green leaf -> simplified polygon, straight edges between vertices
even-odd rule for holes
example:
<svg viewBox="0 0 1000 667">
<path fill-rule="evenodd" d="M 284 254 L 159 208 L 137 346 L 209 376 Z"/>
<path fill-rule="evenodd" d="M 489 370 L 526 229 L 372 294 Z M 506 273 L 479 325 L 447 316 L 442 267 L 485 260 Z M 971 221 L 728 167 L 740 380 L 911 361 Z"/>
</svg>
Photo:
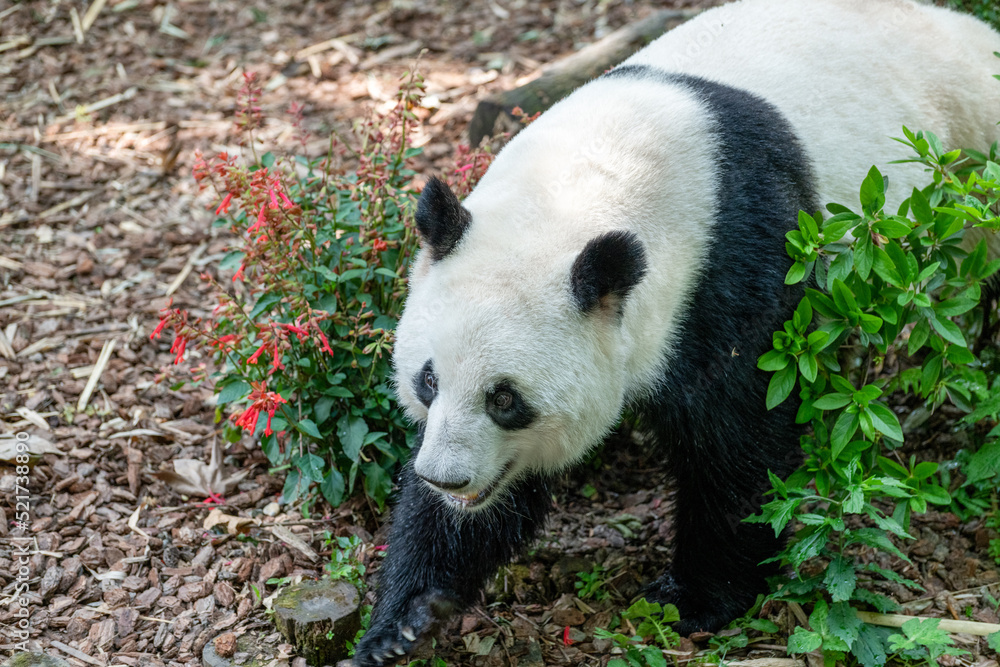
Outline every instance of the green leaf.
<svg viewBox="0 0 1000 667">
<path fill-rule="evenodd" d="M 219 263 L 219 268 L 223 270 L 236 270 L 241 264 L 245 256 L 245 253 L 241 251 L 229 251 Z"/>
<path fill-rule="evenodd" d="M 792 545 L 789 550 L 789 559 L 796 568 L 809 559 L 819 555 L 825 546 L 830 529 L 829 525 L 819 527 L 803 537 L 797 542 Z"/>
<path fill-rule="evenodd" d="M 911 227 L 907 224 L 903 218 L 886 218 L 877 222 L 874 226 L 876 231 L 890 238 L 898 238 L 907 236 L 911 232 Z"/>
<path fill-rule="evenodd" d="M 324 480 L 323 472 L 324 460 L 318 456 L 312 453 L 307 453 L 299 457 L 293 458 L 292 465 L 298 469 L 302 475 L 304 480 L 312 482 L 320 482 Z"/>
<path fill-rule="evenodd" d="M 640 653 L 648 667 L 667 667 L 667 662 L 662 650 L 654 646 L 648 646 L 640 650 Z"/>
<path fill-rule="evenodd" d="M 250 320 L 255 320 L 263 313 L 269 310 L 274 305 L 281 301 L 281 295 L 268 293 L 260 297 L 255 304 L 248 316 Z"/>
<path fill-rule="evenodd" d="M 913 356 L 926 342 L 930 333 L 930 325 L 926 319 L 920 319 L 913 328 L 909 336 L 907 351 L 908 355 Z"/>
<path fill-rule="evenodd" d="M 963 335 L 957 324 L 945 318 L 936 317 L 930 320 L 931 326 L 947 341 L 963 347 L 968 347 Z"/>
<path fill-rule="evenodd" d="M 218 394 L 217 405 L 224 405 L 243 398 L 249 394 L 250 389 L 250 385 L 240 380 L 236 380 L 224 386 Z"/>
<path fill-rule="evenodd" d="M 875 428 L 884 435 L 896 441 L 903 441 L 903 435 L 897 415 L 893 412 L 884 404 L 877 402 L 868 403 L 867 411 Z"/>
<path fill-rule="evenodd" d="M 313 413 L 318 424 L 323 424 L 329 417 L 331 413 L 333 405 L 335 404 L 335 399 L 328 395 L 326 396 L 320 396 L 314 404 Z"/>
<path fill-rule="evenodd" d="M 774 530 L 777 538 L 793 517 L 796 509 L 800 503 L 802 499 L 792 498 L 772 501 L 764 505 L 771 514 L 769 522 Z"/>
<path fill-rule="evenodd" d="M 941 485 L 930 484 L 921 485 L 920 494 L 926 501 L 937 505 L 946 506 L 951 504 L 951 496 Z"/>
<path fill-rule="evenodd" d="M 369 430 L 368 426 L 363 418 L 344 414 L 338 422 L 337 427 L 337 435 L 344 453 L 347 458 L 355 462 L 359 459 L 360 453 L 364 443 L 364 439 Z"/>
<path fill-rule="evenodd" d="M 987 636 L 987 641 L 989 648 L 1000 653 L 1000 632 L 997 632 Z"/>
<path fill-rule="evenodd" d="M 828 393 L 813 401 L 813 407 L 822 410 L 833 410 L 842 408 L 851 403 L 851 397 L 840 393 Z"/>
<path fill-rule="evenodd" d="M 881 613 L 888 613 L 899 609 L 899 605 L 891 598 L 882 594 L 873 592 L 863 588 L 858 588 L 855 592 L 855 598 L 856 600 L 872 606 Z"/>
<path fill-rule="evenodd" d="M 842 601 L 831 604 L 827 620 L 827 625 L 829 632 L 840 640 L 850 649 L 854 645 L 863 624 L 847 601 Z"/>
<path fill-rule="evenodd" d="M 787 645 L 788 653 L 792 654 L 805 653 L 809 653 L 818 649 L 822 644 L 822 638 L 820 634 L 809 631 L 802 627 L 796 627 L 794 632 L 788 639 Z"/>
<path fill-rule="evenodd" d="M 910 208 L 916 220 L 922 224 L 928 224 L 932 222 L 934 218 L 934 214 L 926 197 L 919 191 L 919 190 L 914 189 L 910 199 Z"/>
<path fill-rule="evenodd" d="M 839 415 L 831 432 L 831 450 L 832 456 L 835 460 L 842 450 L 853 437 L 860 425 L 860 420 L 857 414 L 844 411 Z"/>
<path fill-rule="evenodd" d="M 887 629 L 864 623 L 857 633 L 857 637 L 852 647 L 852 652 L 864 667 L 883 667 L 887 662 L 888 657 L 885 650 L 886 641 L 891 632 Z"/>
<path fill-rule="evenodd" d="M 827 569 L 824 583 L 834 602 L 840 602 L 850 600 L 856 586 L 857 578 L 853 563 L 839 554 L 830 561 Z"/>
<path fill-rule="evenodd" d="M 943 646 L 952 645 L 953 641 L 946 631 L 939 629 L 940 619 L 934 618 L 921 619 L 919 618 L 913 618 L 903 624 L 902 629 L 907 638 L 917 644 L 925 646 Z"/>
<path fill-rule="evenodd" d="M 788 366 L 776 372 L 772 377 L 768 387 L 766 399 L 766 406 L 769 410 L 774 408 L 788 398 L 794 388 L 797 375 L 797 369 L 796 365 L 790 364 Z"/>
<path fill-rule="evenodd" d="M 295 428 L 301 432 L 306 434 L 318 440 L 322 440 L 323 437 L 315 423 L 310 419 L 303 419 L 294 424 Z"/>
<path fill-rule="evenodd" d="M 967 483 L 972 484 L 993 478 L 1000 474 L 1000 440 L 992 440 L 984 444 L 970 459 L 966 467 Z"/>
<path fill-rule="evenodd" d="M 806 267 L 805 263 L 797 261 L 791 265 L 785 277 L 784 282 L 785 284 L 790 285 L 796 284 L 802 281 L 806 275 Z"/>
<path fill-rule="evenodd" d="M 883 207 L 885 202 L 885 183 L 883 177 L 877 168 L 873 166 L 864 180 L 860 189 L 860 201 L 863 209 L 869 213 L 873 213 Z"/>
<path fill-rule="evenodd" d="M 846 537 L 848 544 L 858 543 L 890 553 L 910 563 L 910 559 L 894 545 L 884 531 L 874 528 L 861 528 L 850 532 Z"/>
<path fill-rule="evenodd" d="M 748 628 L 767 634 L 777 634 L 780 630 L 777 624 L 767 619 L 753 619 L 748 624 Z"/>
<path fill-rule="evenodd" d="M 345 483 L 342 474 L 335 468 L 331 468 L 327 473 L 320 485 L 320 490 L 325 499 L 334 507 L 339 506 L 343 500 L 345 495 Z"/>
<path fill-rule="evenodd" d="M 799 358 L 798 368 L 801 373 L 808 382 L 815 382 L 818 372 L 818 365 L 815 356 L 804 352 Z"/>
<path fill-rule="evenodd" d="M 791 360 L 787 353 L 776 350 L 770 350 L 762 355 L 758 361 L 757 365 L 759 369 L 772 372 L 780 370 L 788 366 Z"/>
</svg>

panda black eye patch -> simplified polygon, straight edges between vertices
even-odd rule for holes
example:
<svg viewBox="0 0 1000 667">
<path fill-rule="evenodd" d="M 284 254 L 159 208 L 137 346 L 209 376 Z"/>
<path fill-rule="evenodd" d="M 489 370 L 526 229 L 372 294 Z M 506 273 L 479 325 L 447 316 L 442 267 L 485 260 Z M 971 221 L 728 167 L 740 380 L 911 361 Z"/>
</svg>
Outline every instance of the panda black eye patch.
<svg viewBox="0 0 1000 667">
<path fill-rule="evenodd" d="M 525 401 L 521 395 L 510 383 L 505 381 L 486 392 L 485 401 L 485 409 L 490 418 L 501 428 L 505 430 L 519 430 L 528 427 L 535 419 L 537 415 L 534 409 Z"/>
<path fill-rule="evenodd" d="M 424 365 L 421 370 L 416 373 L 413 379 L 413 388 L 417 397 L 425 406 L 430 407 L 431 403 L 438 392 L 438 380 L 433 368 L 432 360 L 428 360 Z"/>
</svg>

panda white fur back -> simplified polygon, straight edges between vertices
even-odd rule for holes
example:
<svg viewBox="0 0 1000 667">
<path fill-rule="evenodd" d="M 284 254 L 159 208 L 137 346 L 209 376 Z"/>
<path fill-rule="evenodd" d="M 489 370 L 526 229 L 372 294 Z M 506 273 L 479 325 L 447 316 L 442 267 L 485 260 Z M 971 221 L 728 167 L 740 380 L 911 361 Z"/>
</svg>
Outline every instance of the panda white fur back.
<svg viewBox="0 0 1000 667">
<path fill-rule="evenodd" d="M 887 198 L 892 209 L 928 178 L 917 165 L 889 165 L 908 151 L 895 141 L 903 126 L 934 131 L 945 145 L 986 149 L 1000 137 L 1000 85 L 999 35 L 971 17 L 902 0 L 745 0 L 702 13 L 554 106 L 504 147 L 476 189 L 461 205 L 440 181 L 432 180 L 423 193 L 417 218 L 424 244 L 411 272 L 409 297 L 397 333 L 394 361 L 399 399 L 419 428 L 419 449 L 404 474 L 371 626 L 354 660 L 365 667 L 402 655 L 438 620 L 475 599 L 485 580 L 536 534 L 549 507 L 548 477 L 585 456 L 606 434 L 629 404 L 664 449 L 678 482 L 677 537 L 673 567 L 645 591 L 649 598 L 679 605 L 683 630 L 715 629 L 751 604 L 769 570 L 756 566 L 781 545 L 768 531 L 738 521 L 758 508 L 768 469 L 784 475 L 798 464 L 793 401 L 768 412 L 763 407 L 768 378 L 754 364 L 799 298 L 801 288 L 782 285 L 788 263 L 783 240 L 799 209 L 814 211 L 830 200 L 857 207 L 858 186 L 873 163 L 890 176 Z"/>
</svg>

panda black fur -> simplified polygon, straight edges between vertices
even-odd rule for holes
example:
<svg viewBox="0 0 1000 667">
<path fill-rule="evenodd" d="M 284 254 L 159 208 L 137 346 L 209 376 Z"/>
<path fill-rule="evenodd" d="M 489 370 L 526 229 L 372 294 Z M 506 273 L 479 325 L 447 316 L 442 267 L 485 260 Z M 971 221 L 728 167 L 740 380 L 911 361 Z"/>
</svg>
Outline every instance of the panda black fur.
<svg viewBox="0 0 1000 667">
<path fill-rule="evenodd" d="M 437 179 L 427 184 L 416 217 L 424 246 L 412 269 L 410 294 L 398 330 L 394 359 L 399 397 L 418 427 L 418 449 L 402 475 L 370 629 L 359 646 L 354 662 L 364 667 L 394 660 L 440 620 L 476 600 L 484 583 L 538 534 L 550 506 L 549 478 L 587 455 L 629 404 L 665 452 L 678 485 L 677 537 L 671 570 L 649 586 L 647 599 L 677 604 L 683 618 L 677 630 L 716 629 L 751 605 L 772 570 L 758 565 L 781 546 L 768 528 L 738 521 L 758 509 L 768 470 L 784 476 L 798 464 L 794 399 L 769 412 L 763 406 L 769 377 L 755 365 L 801 297 L 801 286 L 786 287 L 785 231 L 795 227 L 798 210 L 814 211 L 829 200 L 857 206 L 857 188 L 872 163 L 890 173 L 890 207 L 927 178 L 917 167 L 885 163 L 904 154 L 891 140 L 902 124 L 935 131 L 946 145 L 986 148 L 999 138 L 1000 86 L 992 77 L 1000 36 L 971 18 L 902 0 L 745 0 L 701 14 L 559 103 L 511 141 L 463 204 Z"/>
</svg>

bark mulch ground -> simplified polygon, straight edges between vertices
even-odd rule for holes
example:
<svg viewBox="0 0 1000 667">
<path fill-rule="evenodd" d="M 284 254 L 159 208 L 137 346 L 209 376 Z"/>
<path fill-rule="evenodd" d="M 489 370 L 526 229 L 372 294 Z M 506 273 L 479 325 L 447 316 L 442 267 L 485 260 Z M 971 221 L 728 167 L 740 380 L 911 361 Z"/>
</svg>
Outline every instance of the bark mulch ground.
<svg viewBox="0 0 1000 667">
<path fill-rule="evenodd" d="M 178 459 L 209 461 L 218 433 L 208 385 L 171 388 L 178 376 L 165 345 L 148 337 L 169 300 L 198 314 L 210 306 L 199 272 L 213 270 L 230 240 L 210 226 L 213 203 L 190 178 L 196 151 L 238 150 L 231 120 L 243 72 L 255 71 L 265 83 L 263 142 L 288 147 L 296 130 L 285 111 L 291 101 L 305 105 L 305 125 L 322 147 L 330 130 L 346 127 L 368 107 L 386 104 L 418 52 L 430 95 L 422 114 L 423 172 L 446 169 L 479 99 L 535 75 L 540 66 L 662 6 L 662 2 L 610 0 L 490 0 L 471 3 L 435 2 L 266 2 L 123 0 L 77 2 L 33 0 L 0 7 L 0 416 L 3 421 L 0 455 L 22 434 L 39 457 L 28 474 L 27 540 L 14 540 L 23 485 L 14 466 L 0 464 L 0 625 L 0 651 L 16 652 L 19 641 L 11 597 L 27 588 L 29 647 L 82 665 L 198 666 L 207 642 L 227 633 L 253 639 L 279 662 L 301 662 L 275 633 L 263 600 L 277 588 L 266 581 L 319 577 L 331 553 L 323 535 L 357 535 L 365 544 L 362 559 L 374 563 L 382 519 L 359 499 L 319 517 L 279 503 L 281 484 L 252 442 L 236 443 L 222 454 L 225 467 L 249 472 L 216 507 L 183 496 L 153 475 Z M 621 435 L 598 463 L 568 477 L 548 529 L 535 551 L 502 572 L 490 596 L 447 628 L 437 654 L 455 665 L 603 665 L 609 643 L 592 637 L 667 560 L 671 496 L 661 474 L 628 435 Z M 918 596 L 898 586 L 888 591 L 915 613 L 997 622 L 998 570 L 986 553 L 990 533 L 978 520 L 963 524 L 949 514 L 919 517 L 920 540 L 907 548 L 915 563 L 904 571 L 928 588 Z M 577 574 L 603 566 L 607 600 L 575 598 Z M 213 509 L 245 521 L 245 535 L 211 526 Z M 780 647 L 766 646 L 742 654 L 785 657 Z M 704 647 L 704 637 L 682 641 L 685 655 Z M 788 609 L 775 609 L 772 616 L 791 626 Z"/>
</svg>

